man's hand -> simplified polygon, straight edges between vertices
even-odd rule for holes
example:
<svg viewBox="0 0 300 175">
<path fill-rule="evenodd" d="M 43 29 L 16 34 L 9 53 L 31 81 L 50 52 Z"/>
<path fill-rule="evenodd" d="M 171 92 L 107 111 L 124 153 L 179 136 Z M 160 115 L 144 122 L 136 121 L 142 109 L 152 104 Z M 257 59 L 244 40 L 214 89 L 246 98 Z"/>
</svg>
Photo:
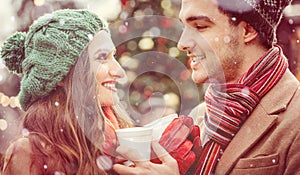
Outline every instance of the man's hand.
<svg viewBox="0 0 300 175">
<path fill-rule="evenodd" d="M 177 162 L 176 161 L 160 144 L 156 142 L 152 142 L 152 147 L 159 159 L 162 163 L 160 164 L 156 164 L 149 161 L 146 161 L 134 162 L 135 166 L 133 167 L 128 167 L 124 165 L 118 164 L 114 164 L 113 168 L 118 174 L 123 175 L 153 175 L 157 174 L 164 175 L 179 175 L 179 171 Z M 137 160 L 140 158 L 139 157 L 138 153 L 134 151 L 127 147 L 123 147 L 121 146 L 117 148 L 117 152 L 124 157 L 129 160 Z"/>
</svg>

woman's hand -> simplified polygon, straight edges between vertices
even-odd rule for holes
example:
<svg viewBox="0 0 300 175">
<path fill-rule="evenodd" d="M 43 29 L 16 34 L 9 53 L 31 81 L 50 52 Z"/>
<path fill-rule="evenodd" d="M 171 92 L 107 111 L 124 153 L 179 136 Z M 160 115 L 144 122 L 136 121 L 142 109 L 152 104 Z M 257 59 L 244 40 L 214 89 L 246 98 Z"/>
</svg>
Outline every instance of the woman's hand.
<svg viewBox="0 0 300 175">
<path fill-rule="evenodd" d="M 159 159 L 162 163 L 160 164 L 156 164 L 149 161 L 137 161 L 133 163 L 136 164 L 132 167 L 124 166 L 126 165 L 116 164 L 112 167 L 118 174 L 123 175 L 152 175 L 156 174 L 165 175 L 180 175 L 177 162 L 158 142 L 152 142 L 152 147 Z M 140 158 L 139 157 L 138 153 L 134 151 L 127 147 L 124 147 L 120 146 L 117 148 L 117 152 L 128 160 L 137 160 Z"/>
</svg>

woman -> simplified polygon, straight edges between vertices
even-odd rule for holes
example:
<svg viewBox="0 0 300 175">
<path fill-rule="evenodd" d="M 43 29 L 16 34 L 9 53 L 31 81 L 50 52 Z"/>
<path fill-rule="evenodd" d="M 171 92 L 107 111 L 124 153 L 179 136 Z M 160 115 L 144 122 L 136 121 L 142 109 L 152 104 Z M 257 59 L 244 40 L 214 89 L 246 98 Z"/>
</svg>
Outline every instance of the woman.
<svg viewBox="0 0 300 175">
<path fill-rule="evenodd" d="M 110 174 L 109 170 L 113 162 L 115 143 L 115 136 L 113 130 L 117 128 L 128 127 L 132 125 L 131 121 L 125 114 L 118 105 L 118 99 L 115 86 L 118 80 L 124 77 L 124 72 L 114 57 L 115 48 L 110 37 L 106 23 L 94 14 L 85 10 L 65 10 L 56 11 L 38 18 L 30 27 L 28 33 L 22 33 L 18 32 L 7 39 L 1 50 L 1 55 L 7 67 L 14 72 L 22 74 L 22 78 L 19 96 L 20 104 L 25 113 L 23 117 L 23 136 L 11 144 L 6 153 L 3 168 L 3 174 L 105 174 Z"/>
</svg>

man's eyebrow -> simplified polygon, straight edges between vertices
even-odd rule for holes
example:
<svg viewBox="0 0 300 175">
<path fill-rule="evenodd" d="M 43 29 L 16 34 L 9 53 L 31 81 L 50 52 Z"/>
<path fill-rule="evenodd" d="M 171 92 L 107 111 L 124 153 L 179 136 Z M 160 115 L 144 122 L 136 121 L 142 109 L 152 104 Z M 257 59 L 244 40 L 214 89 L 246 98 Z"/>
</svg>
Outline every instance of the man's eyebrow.
<svg viewBox="0 0 300 175">
<path fill-rule="evenodd" d="M 209 18 L 206 16 L 193 16 L 189 17 L 185 20 L 188 22 L 192 22 L 196 20 L 199 20 L 208 22 L 213 23 L 213 21 Z"/>
</svg>

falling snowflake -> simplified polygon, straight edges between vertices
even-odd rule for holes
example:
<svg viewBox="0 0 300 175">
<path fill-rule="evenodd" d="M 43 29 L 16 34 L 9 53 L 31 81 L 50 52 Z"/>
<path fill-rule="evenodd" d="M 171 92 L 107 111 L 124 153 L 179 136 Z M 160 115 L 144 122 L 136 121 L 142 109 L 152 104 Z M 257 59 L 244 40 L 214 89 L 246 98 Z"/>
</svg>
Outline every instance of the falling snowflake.
<svg viewBox="0 0 300 175">
<path fill-rule="evenodd" d="M 91 41 L 93 39 L 93 35 L 92 34 L 88 34 L 88 39 Z"/>
<path fill-rule="evenodd" d="M 229 36 L 225 36 L 224 38 L 224 42 L 227 43 L 229 43 L 231 40 Z"/>
<path fill-rule="evenodd" d="M 99 156 L 96 161 L 97 165 L 100 169 L 106 170 L 110 170 L 112 167 L 113 163 L 111 159 L 107 156 L 103 155 L 105 156 Z"/>
<path fill-rule="evenodd" d="M 22 134 L 24 137 L 29 136 L 29 130 L 25 128 L 22 129 Z"/>
</svg>

